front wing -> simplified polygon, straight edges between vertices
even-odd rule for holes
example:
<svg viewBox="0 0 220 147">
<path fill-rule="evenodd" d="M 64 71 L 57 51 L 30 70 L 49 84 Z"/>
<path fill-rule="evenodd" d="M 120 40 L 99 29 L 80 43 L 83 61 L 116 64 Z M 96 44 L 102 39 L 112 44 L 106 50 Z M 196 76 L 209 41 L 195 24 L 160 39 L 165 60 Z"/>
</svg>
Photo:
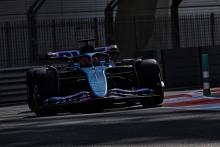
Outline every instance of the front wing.
<svg viewBox="0 0 220 147">
<path fill-rule="evenodd" d="M 88 103 L 94 101 L 107 103 L 110 102 L 124 102 L 132 100 L 136 100 L 137 101 L 141 99 L 142 98 L 149 98 L 157 96 L 161 96 L 153 90 L 148 88 L 144 88 L 132 90 L 128 90 L 115 88 L 110 90 L 109 90 L 107 95 L 104 97 L 93 97 L 91 93 L 87 91 L 83 91 L 72 95 L 66 96 L 58 96 L 47 98 L 44 102 L 44 107 L 54 107 L 78 104 L 83 103 Z"/>
</svg>

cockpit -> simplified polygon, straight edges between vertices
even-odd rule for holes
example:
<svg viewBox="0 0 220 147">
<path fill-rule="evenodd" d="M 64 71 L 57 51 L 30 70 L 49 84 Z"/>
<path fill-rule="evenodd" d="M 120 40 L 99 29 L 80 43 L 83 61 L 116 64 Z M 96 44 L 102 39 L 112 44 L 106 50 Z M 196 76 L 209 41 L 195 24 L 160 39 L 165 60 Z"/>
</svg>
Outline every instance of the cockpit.
<svg viewBox="0 0 220 147">
<path fill-rule="evenodd" d="M 81 67 L 85 67 L 96 66 L 103 66 L 108 65 L 110 61 L 109 60 L 109 56 L 107 54 L 103 53 L 95 53 L 91 54 L 87 54 L 80 56 L 79 61 Z"/>
</svg>

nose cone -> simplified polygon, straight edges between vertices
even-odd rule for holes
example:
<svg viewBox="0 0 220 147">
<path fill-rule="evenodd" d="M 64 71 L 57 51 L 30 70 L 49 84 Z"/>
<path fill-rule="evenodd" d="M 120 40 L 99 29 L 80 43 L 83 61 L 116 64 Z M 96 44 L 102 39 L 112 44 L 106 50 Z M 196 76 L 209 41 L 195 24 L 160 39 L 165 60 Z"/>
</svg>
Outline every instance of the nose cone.
<svg viewBox="0 0 220 147">
<path fill-rule="evenodd" d="M 94 67 L 84 68 L 83 70 L 86 74 L 87 75 L 87 79 L 94 95 L 96 97 L 105 97 L 107 93 L 107 81 L 105 73 L 105 67 L 101 66 L 96 66 L 98 67 Z"/>
</svg>

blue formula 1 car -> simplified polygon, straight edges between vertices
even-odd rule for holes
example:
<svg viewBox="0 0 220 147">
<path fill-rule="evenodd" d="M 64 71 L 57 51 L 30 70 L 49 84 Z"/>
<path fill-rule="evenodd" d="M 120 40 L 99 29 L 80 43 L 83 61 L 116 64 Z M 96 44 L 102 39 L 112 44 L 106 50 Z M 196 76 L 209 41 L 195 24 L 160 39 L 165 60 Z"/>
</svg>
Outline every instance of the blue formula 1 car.
<svg viewBox="0 0 220 147">
<path fill-rule="evenodd" d="M 140 59 L 125 59 L 119 62 L 114 62 L 115 58 L 119 51 L 116 45 L 94 48 L 88 44 L 79 50 L 64 51 L 56 52 L 48 52 L 48 58 L 56 60 L 67 60 L 66 65 L 50 65 L 43 67 L 30 69 L 27 73 L 27 99 L 29 107 L 32 110 L 39 116 L 52 114 L 57 112 L 57 110 L 71 110 L 79 107 L 92 112 L 101 111 L 108 106 L 120 103 L 135 104 L 139 102 L 145 107 L 154 106 L 162 103 L 164 95 L 163 94 L 163 83 L 159 66 L 156 60 L 152 59 L 148 59 L 144 60 Z"/>
</svg>

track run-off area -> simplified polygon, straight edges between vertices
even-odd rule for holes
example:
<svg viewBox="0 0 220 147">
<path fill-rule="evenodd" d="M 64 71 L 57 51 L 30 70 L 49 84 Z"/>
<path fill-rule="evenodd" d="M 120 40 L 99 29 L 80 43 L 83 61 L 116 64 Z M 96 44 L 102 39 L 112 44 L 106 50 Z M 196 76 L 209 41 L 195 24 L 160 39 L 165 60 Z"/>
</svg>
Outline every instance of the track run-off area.
<svg viewBox="0 0 220 147">
<path fill-rule="evenodd" d="M 163 103 L 162 106 L 167 107 L 174 107 L 179 109 L 194 110 L 220 110 L 220 88 L 213 88 L 215 89 L 211 89 L 212 96 L 204 96 L 202 90 L 196 90 L 188 92 L 184 92 L 172 95 L 166 95 Z"/>
<path fill-rule="evenodd" d="M 111 109 L 107 109 L 100 113 L 58 113 L 57 115 L 44 117 L 38 117 L 32 112 L 28 108 L 27 104 L 5 105 L 0 107 L 0 147 L 29 146 L 35 147 L 42 146 L 124 146 L 138 146 L 179 147 L 188 146 L 192 147 L 197 146 L 202 147 L 211 146 L 220 146 L 220 96 L 217 95 L 220 93 L 220 88 L 212 89 L 212 96 L 203 96 L 202 90 L 182 91 L 173 91 L 165 92 L 165 98 L 163 103 L 161 106 L 149 108 L 144 108 L 140 105 L 129 107 L 119 107 Z"/>
</svg>

